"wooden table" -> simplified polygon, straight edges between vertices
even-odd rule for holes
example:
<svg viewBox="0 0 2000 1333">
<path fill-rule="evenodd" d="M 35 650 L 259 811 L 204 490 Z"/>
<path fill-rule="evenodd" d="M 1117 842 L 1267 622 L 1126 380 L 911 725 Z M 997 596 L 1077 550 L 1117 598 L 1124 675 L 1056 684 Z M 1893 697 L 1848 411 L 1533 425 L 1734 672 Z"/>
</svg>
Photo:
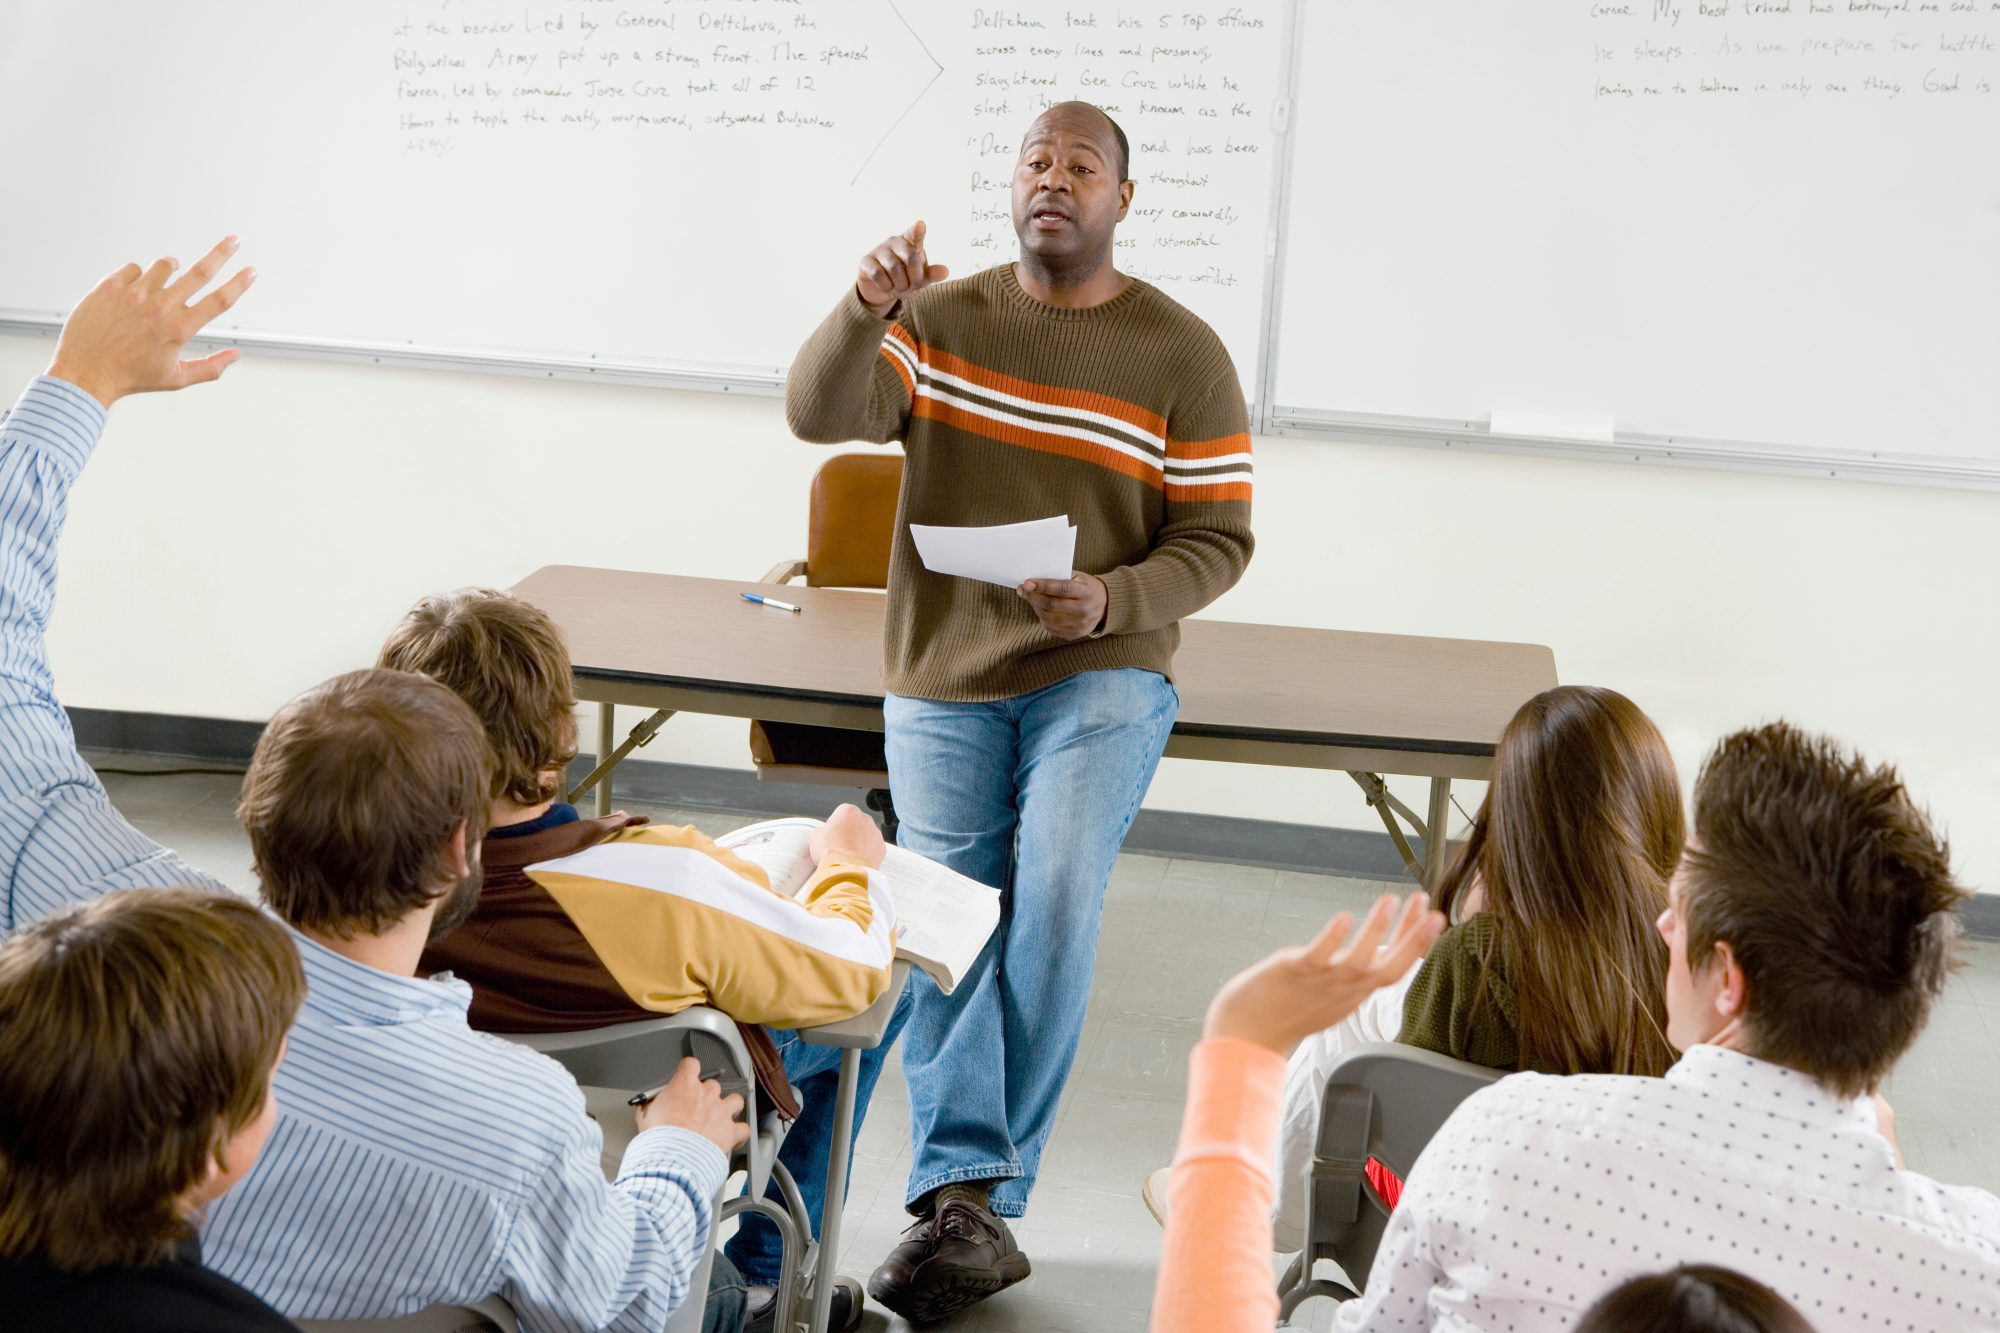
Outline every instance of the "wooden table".
<svg viewBox="0 0 2000 1333">
<path fill-rule="evenodd" d="M 1523 701 L 1556 683 L 1553 655 L 1546 647 L 1197 620 L 1186 621 L 1174 669 L 1182 707 L 1165 751 L 1169 756 L 1346 771 L 1356 777 L 1413 870 L 1416 862 L 1394 817 L 1400 813 L 1424 840 L 1424 881 L 1432 884 L 1442 867 L 1450 779 L 1486 777 L 1499 733 Z M 804 608 L 796 615 L 744 602 L 741 592 L 776 592 L 770 585 L 552 565 L 536 572 L 511 591 L 548 612 L 568 636 L 579 699 L 599 703 L 598 767 L 569 797 L 596 786 L 599 814 L 609 813 L 614 766 L 678 711 L 882 731 L 883 595 L 787 585 L 780 596 Z M 826 1330 L 845 1199 L 845 1181 L 860 1050 L 880 1043 L 890 1010 L 880 1005 L 854 1020 L 801 1034 L 806 1041 L 843 1047 L 821 1233 L 808 1261 L 812 1331 Z M 1429 817 L 1420 821 L 1382 785 L 1381 772 L 1430 777 Z M 624 703 L 652 710 L 616 747 L 615 708 Z"/>
<path fill-rule="evenodd" d="M 1408 860 L 1412 859 L 1393 815 L 1400 813 L 1424 842 L 1423 878 L 1432 884 L 1440 870 L 1451 778 L 1485 779 L 1498 737 L 1521 702 L 1556 683 L 1552 651 L 1537 645 L 1414 637 L 1194 619 L 1186 622 L 1174 669 L 1182 705 L 1165 754 L 1175 757 L 1345 771 L 1356 777 Z M 609 813 L 611 769 L 677 711 L 881 731 L 883 594 L 786 585 L 780 596 L 805 608 L 799 616 L 741 601 L 742 591 L 773 591 L 767 584 L 549 565 L 511 590 L 549 613 L 568 636 L 579 698 L 601 704 L 596 770 L 571 796 L 597 786 L 599 812 Z M 1431 778 L 1428 816 L 1421 820 L 1387 793 L 1379 774 Z M 621 703 L 646 707 L 652 714 L 615 748 L 615 707 Z"/>
</svg>

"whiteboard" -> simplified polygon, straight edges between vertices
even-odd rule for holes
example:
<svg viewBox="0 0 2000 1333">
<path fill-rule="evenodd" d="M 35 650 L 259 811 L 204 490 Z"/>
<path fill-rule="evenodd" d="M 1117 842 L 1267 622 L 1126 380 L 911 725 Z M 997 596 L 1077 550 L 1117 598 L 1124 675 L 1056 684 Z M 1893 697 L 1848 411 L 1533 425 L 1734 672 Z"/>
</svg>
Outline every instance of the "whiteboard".
<svg viewBox="0 0 2000 1333">
<path fill-rule="evenodd" d="M 1735 454 L 2000 459 L 2000 68 L 2000 4 L 1954 0 L 1617 0 L 1496 4 L 1484 0 L 1332 0 L 1303 7 L 1299 81 L 1271 401 L 1278 416 L 1478 432 L 1495 409 L 1596 416 L 1665 452 L 1692 439 L 1716 462 Z"/>
<path fill-rule="evenodd" d="M 1285 47 L 1279 6 L 1018 1 L 1003 8 L 924 0 L 350 0 L 313 5 L 254 0 L 10 0 L 0 11 L 0 177 L 17 187 L 0 217 L 0 249 L 17 260 L 0 272 L 0 308 L 18 323 L 48 322 L 115 263 L 170 253 L 189 261 L 225 232 L 239 233 L 260 283 L 220 333 L 293 345 L 447 355 L 474 364 L 592 366 L 775 385 L 802 341 L 852 280 L 861 254 L 919 217 L 929 223 L 931 256 L 960 276 L 1013 256 L 1006 186 L 1019 137 L 1040 108 L 1074 95 L 1110 108 L 1134 142 L 1135 215 L 1119 228 L 1119 266 L 1155 282 L 1217 328 L 1251 390 L 1257 385 Z"/>
</svg>

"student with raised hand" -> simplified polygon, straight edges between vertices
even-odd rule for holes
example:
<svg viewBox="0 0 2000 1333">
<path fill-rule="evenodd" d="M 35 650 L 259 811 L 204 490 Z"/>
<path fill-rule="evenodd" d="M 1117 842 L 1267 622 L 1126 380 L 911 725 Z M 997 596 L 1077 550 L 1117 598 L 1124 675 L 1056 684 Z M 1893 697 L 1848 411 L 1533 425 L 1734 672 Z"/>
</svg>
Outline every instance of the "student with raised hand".
<svg viewBox="0 0 2000 1333">
<path fill-rule="evenodd" d="M 1815 1333 L 1811 1324 L 1788 1302 L 1765 1285 L 1730 1269 L 1705 1264 L 1685 1264 L 1666 1272 L 1639 1276 L 1626 1281 L 1594 1304 L 1575 1326 L 1574 1333 Z"/>
<path fill-rule="evenodd" d="M 1357 931 L 1348 913 L 1336 915 L 1309 945 L 1280 949 L 1226 982 L 1208 1009 L 1202 1038 L 1190 1061 L 1188 1103 L 1169 1188 L 1170 1209 L 1151 1323 L 1153 1333 L 1270 1333 L 1279 1311 L 1270 1258 L 1271 1168 L 1277 1102 L 1288 1056 L 1301 1040 L 1344 1019 L 1378 990 L 1403 978 L 1445 927 L 1443 914 L 1428 910 L 1423 894 L 1411 894 L 1399 908 L 1394 896 L 1379 898 Z"/>
<path fill-rule="evenodd" d="M 689 1060 L 645 1110 L 616 1184 L 600 1175 L 601 1135 L 572 1079 L 555 1062 L 467 1027 L 468 987 L 414 976 L 425 940 L 465 914 L 478 888 L 478 848 L 495 791 L 493 755 L 476 715 L 444 685 L 405 673 L 369 670 L 334 679 L 282 708 L 260 741 L 239 814 L 249 832 L 265 900 L 289 926 L 310 987 L 276 1084 L 281 1111 L 257 1172 L 213 1209 L 206 1241 L 209 1265 L 291 1317 L 372 1318 L 499 1295 L 515 1305 L 524 1329 L 658 1330 L 691 1294 L 690 1279 L 711 1241 L 714 1196 L 746 1128 L 735 1120 L 741 1099 L 723 1098 Z M 44 635 L 53 596 L 56 542 L 74 484 L 104 422 L 103 407 L 123 394 L 213 379 L 236 355 L 181 361 L 183 343 L 249 283 L 247 270 L 196 304 L 165 262 L 109 278 L 70 316 L 50 376 L 36 381 L 0 430 L 0 846 L 10 870 L 7 925 L 16 926 L 100 890 L 183 880 L 216 885 L 123 821 L 80 756 L 48 677 Z M 741 1321 L 741 1294 L 708 1304 L 709 1328 L 734 1329 Z M 197 266 L 212 278 L 234 246 L 226 243 Z"/>
<path fill-rule="evenodd" d="M 1683 805 L 1674 762 L 1656 725 L 1624 695 L 1601 687 L 1559 686 L 1529 699 L 1512 718 L 1498 743 L 1491 782 L 1464 845 L 1449 864 L 1437 890 L 1437 906 L 1454 921 L 1412 976 L 1381 991 L 1346 1021 L 1304 1041 L 1288 1066 L 1281 1118 L 1275 1245 L 1287 1253 L 1304 1245 L 1307 1173 L 1320 1125 L 1326 1079 L 1343 1052 L 1364 1041 L 1399 1041 L 1477 1064 L 1549 1074 L 1663 1074 L 1673 1061 L 1662 998 L 1668 955 L 1655 926 L 1686 836 Z M 1377 1188 L 1394 1195 L 1394 1179 L 1372 1168 Z"/>
<path fill-rule="evenodd" d="M 42 918 L 0 942 L 0 1322 L 20 1330 L 118 1329 L 133 1333 L 276 1333 L 294 1326 L 259 1298 L 203 1267 L 197 1230 L 207 1208 L 248 1174 L 276 1121 L 273 1075 L 306 988 L 299 960 L 285 929 L 256 906 L 230 893 L 191 889 L 136 889 L 99 898 Z"/>
<path fill-rule="evenodd" d="M 112 404 L 133 393 L 177 390 L 216 379 L 242 355 L 233 348 L 192 360 L 181 357 L 187 343 L 242 296 L 257 275 L 246 267 L 201 296 L 239 247 L 232 235 L 182 272 L 175 260 L 162 258 L 145 269 L 130 263 L 102 280 L 67 318 L 48 371 L 31 383 L 10 412 L 0 417 L 0 711 L 0 928 L 8 930 L 106 890 L 138 886 L 223 885 L 140 833 L 116 812 L 95 773 L 78 755 L 69 721 L 56 696 L 44 643 L 54 597 L 56 542 L 65 518 L 67 494 L 102 433 Z"/>
<path fill-rule="evenodd" d="M 849 1018 L 875 1002 L 892 978 L 891 902 L 870 869 L 879 866 L 885 849 L 875 823 L 851 804 L 839 807 L 815 835 L 819 866 L 797 900 L 773 893 L 764 872 L 688 826 L 654 826 L 622 812 L 592 820 L 557 798 L 576 746 L 574 681 L 563 633 L 542 610 L 503 592 L 469 589 L 422 599 L 391 632 L 377 665 L 425 674 L 451 688 L 477 712 L 499 759 L 501 792 L 492 803 L 478 904 L 464 925 L 426 946 L 420 972 L 448 971 L 473 988 L 469 1022 L 480 1031 L 574 1031 L 712 1004 L 738 1020 L 769 1102 L 795 1121 L 780 1151 L 817 1229 L 832 1138 L 840 1051 L 799 1041 L 796 1028 Z M 611 840 L 684 849 L 686 873 L 673 895 L 640 888 L 600 896 L 596 915 L 579 922 L 527 869 Z M 769 1318 L 782 1263 L 777 1231 L 767 1219 L 749 1213 L 726 1250 L 747 1284 L 751 1328 Z M 858 1135 L 883 1064 L 909 1011 L 905 994 L 879 1046 L 861 1054 L 853 1127 Z M 829 1323 L 837 1331 L 860 1320 L 859 1285 L 839 1278 Z"/>
<path fill-rule="evenodd" d="M 1694 788 L 1693 830 L 1658 925 L 1670 951 L 1665 993 L 1669 1038 L 1683 1056 L 1664 1077 L 1515 1075 L 1471 1096 L 1417 1160 L 1360 1297 L 1336 1310 L 1337 1329 L 1444 1325 L 1465 1333 L 1571 1326 L 1610 1286 L 1668 1263 L 1717 1262 L 1772 1287 L 1822 1333 L 1913 1327 L 1938 1330 L 2000 1327 L 2000 1199 L 1978 1188 L 1945 1186 L 1902 1167 L 1877 1091 L 1921 1031 L 1952 967 L 1964 889 L 1952 879 L 1947 848 L 1890 767 L 1868 764 L 1833 742 L 1778 723 L 1730 735 L 1710 753 Z"/>
</svg>

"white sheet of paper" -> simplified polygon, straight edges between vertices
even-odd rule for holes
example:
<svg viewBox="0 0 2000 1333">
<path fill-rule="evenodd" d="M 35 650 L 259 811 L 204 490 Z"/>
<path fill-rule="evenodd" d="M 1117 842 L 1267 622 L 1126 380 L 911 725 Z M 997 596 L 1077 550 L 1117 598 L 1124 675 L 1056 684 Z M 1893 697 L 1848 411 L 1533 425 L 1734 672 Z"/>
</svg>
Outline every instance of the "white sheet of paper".
<svg viewBox="0 0 2000 1333">
<path fill-rule="evenodd" d="M 1013 588 L 1028 579 L 1069 579 L 1074 571 L 1076 529 L 1064 515 L 1029 522 L 987 527 L 963 527 L 910 524 L 910 531 L 926 568 L 933 572 L 970 578 Z"/>
</svg>

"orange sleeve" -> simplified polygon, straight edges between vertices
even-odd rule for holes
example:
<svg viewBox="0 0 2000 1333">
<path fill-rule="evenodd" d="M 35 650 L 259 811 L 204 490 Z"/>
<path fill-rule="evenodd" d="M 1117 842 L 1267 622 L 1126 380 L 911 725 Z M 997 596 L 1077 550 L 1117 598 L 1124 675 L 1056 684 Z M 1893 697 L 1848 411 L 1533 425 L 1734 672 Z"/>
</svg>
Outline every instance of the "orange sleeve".
<svg viewBox="0 0 2000 1333">
<path fill-rule="evenodd" d="M 1286 1061 L 1262 1046 L 1233 1039 L 1210 1039 L 1198 1044 L 1191 1058 L 1188 1101 L 1169 1189 L 1169 1216 L 1151 1323 L 1151 1333 L 1271 1333 L 1279 1309 L 1271 1261 L 1274 1152 Z"/>
</svg>

